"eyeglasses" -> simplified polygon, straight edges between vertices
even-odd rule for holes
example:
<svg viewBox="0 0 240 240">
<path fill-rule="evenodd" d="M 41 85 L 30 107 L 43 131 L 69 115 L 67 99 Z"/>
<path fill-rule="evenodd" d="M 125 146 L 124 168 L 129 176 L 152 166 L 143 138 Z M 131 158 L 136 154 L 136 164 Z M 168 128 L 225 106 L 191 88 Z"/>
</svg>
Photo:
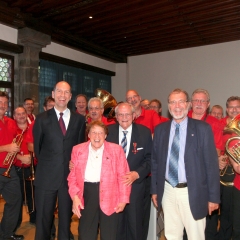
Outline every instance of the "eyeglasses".
<svg viewBox="0 0 240 240">
<path fill-rule="evenodd" d="M 196 100 L 191 100 L 192 103 L 196 104 L 197 103 L 204 104 L 210 102 L 208 100 L 204 100 L 194 99 Z"/>
<path fill-rule="evenodd" d="M 134 96 L 126 98 L 127 102 L 132 101 L 130 100 L 135 99 L 140 95 L 134 95 Z"/>
<path fill-rule="evenodd" d="M 174 101 L 169 101 L 169 104 L 172 105 L 178 105 L 176 104 L 180 105 L 183 105 L 187 102 L 189 101 L 185 100 L 181 100 L 177 101 L 173 100 Z"/>
<path fill-rule="evenodd" d="M 129 113 L 121 114 L 123 113 L 120 113 L 116 115 L 121 118 L 123 118 L 125 116 L 127 118 L 128 118 L 133 115 Z"/>
<path fill-rule="evenodd" d="M 99 111 L 103 108 L 95 107 L 91 107 L 90 106 L 89 111 L 95 111 L 93 110 L 98 111 Z"/>
<path fill-rule="evenodd" d="M 229 106 L 226 108 L 231 109 L 240 109 L 240 106 Z"/>
</svg>

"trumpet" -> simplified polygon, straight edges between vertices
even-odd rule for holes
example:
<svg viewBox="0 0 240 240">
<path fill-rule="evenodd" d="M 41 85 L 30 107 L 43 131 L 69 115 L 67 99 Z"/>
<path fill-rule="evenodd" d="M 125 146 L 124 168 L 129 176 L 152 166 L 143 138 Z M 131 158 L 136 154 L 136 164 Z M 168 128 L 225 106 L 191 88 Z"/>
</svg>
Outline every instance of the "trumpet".
<svg viewBox="0 0 240 240">
<path fill-rule="evenodd" d="M 3 175 L 2 176 L 8 177 L 8 178 L 12 177 L 10 175 L 10 171 L 13 164 L 16 156 L 17 154 L 17 152 L 13 152 L 15 153 L 8 153 L 3 162 L 3 165 L 9 165 L 5 172 L 1 174 Z M 18 147 L 19 146 L 20 147 L 23 140 L 23 135 L 25 131 L 25 128 L 20 135 L 19 133 L 13 140 L 12 143 L 16 143 Z"/>
</svg>

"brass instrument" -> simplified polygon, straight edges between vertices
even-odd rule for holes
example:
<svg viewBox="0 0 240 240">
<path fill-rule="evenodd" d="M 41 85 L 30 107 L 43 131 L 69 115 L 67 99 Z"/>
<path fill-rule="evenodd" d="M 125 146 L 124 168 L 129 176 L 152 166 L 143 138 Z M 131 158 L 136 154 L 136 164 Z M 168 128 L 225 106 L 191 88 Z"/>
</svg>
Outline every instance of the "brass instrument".
<svg viewBox="0 0 240 240">
<path fill-rule="evenodd" d="M 100 98 L 103 102 L 104 108 L 104 115 L 109 119 L 115 118 L 115 112 L 114 112 L 116 105 L 117 107 L 117 102 L 113 96 L 108 92 L 106 90 L 100 89 L 99 88 L 95 90 L 95 93 L 96 97 Z"/>
<path fill-rule="evenodd" d="M 10 171 L 13 164 L 16 156 L 17 154 L 17 152 L 13 152 L 15 153 L 8 153 L 5 158 L 3 162 L 3 165 L 9 165 L 5 172 L 1 174 L 3 175 L 1 176 L 4 176 L 9 178 L 11 177 L 10 175 Z M 25 131 L 25 128 L 20 135 L 19 133 L 13 140 L 12 143 L 16 143 L 18 147 L 19 146 L 20 147 L 23 140 L 23 135 Z"/>
<path fill-rule="evenodd" d="M 24 174 L 24 170 L 23 173 L 23 179 L 27 180 L 26 181 L 30 181 L 31 183 L 32 203 L 32 210 L 30 211 L 27 206 L 27 213 L 31 214 L 32 213 L 35 211 L 35 206 L 34 191 L 33 182 L 35 179 L 34 161 L 34 154 L 31 150 L 30 152 L 31 160 L 30 171 L 30 175 L 29 177 L 25 179 Z M 26 185 L 25 181 L 22 182 L 24 182 L 24 200 L 26 207 L 27 205 L 27 198 L 26 189 Z"/>
<path fill-rule="evenodd" d="M 240 162 L 240 118 L 240 114 L 239 114 L 229 122 L 229 123 L 224 129 L 224 133 L 235 133 L 237 136 L 232 137 L 228 139 L 225 145 L 226 154 L 239 164 Z M 231 165 L 228 160 L 228 162 L 224 169 L 220 170 L 220 177 L 222 177 L 220 181 L 220 182 L 222 185 L 230 187 L 233 186 L 234 171 Z M 235 145 L 230 147 L 230 143 L 235 140 L 239 140 L 234 144 Z M 227 161 L 227 155 L 226 158 L 223 160 Z M 224 177 L 227 180 L 223 180 Z"/>
<path fill-rule="evenodd" d="M 226 150 L 226 152 L 236 163 L 240 164 L 240 114 L 233 118 L 232 121 L 225 127 L 224 132 L 228 132 L 237 134 L 237 136 L 232 137 L 228 139 L 225 146 Z M 234 144 L 231 148 L 231 151 L 229 146 L 232 141 L 235 141 L 233 140 L 238 140 L 238 142 Z"/>
</svg>

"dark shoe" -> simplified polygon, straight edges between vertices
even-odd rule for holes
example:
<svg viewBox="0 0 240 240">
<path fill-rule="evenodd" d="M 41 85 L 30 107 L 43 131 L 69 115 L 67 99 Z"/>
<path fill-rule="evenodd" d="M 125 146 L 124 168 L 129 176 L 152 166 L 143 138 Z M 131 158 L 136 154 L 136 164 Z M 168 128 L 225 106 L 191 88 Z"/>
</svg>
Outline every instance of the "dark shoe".
<svg viewBox="0 0 240 240">
<path fill-rule="evenodd" d="M 18 235 L 14 234 L 10 237 L 6 239 L 9 240 L 23 240 L 24 238 L 24 236 L 22 235 Z"/>
<path fill-rule="evenodd" d="M 71 231 L 70 232 L 70 240 L 74 240 L 74 237 Z"/>
<path fill-rule="evenodd" d="M 55 234 L 51 234 L 51 236 L 50 240 L 55 240 L 56 235 Z"/>
</svg>

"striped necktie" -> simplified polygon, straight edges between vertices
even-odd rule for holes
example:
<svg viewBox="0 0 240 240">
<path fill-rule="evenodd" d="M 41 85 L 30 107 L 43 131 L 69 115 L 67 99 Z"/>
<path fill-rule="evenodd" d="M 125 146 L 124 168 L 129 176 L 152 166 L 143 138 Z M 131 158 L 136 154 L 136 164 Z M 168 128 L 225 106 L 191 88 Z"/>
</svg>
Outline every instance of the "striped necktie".
<svg viewBox="0 0 240 240">
<path fill-rule="evenodd" d="M 124 151 L 125 154 L 127 150 L 127 140 L 126 136 L 128 132 L 129 131 L 123 131 L 124 136 L 123 137 L 121 143 L 121 145 Z"/>
<path fill-rule="evenodd" d="M 179 124 L 176 124 L 175 133 L 172 144 L 170 153 L 169 162 L 168 180 L 170 184 L 174 187 L 178 184 L 178 169 L 179 151 Z"/>
</svg>

